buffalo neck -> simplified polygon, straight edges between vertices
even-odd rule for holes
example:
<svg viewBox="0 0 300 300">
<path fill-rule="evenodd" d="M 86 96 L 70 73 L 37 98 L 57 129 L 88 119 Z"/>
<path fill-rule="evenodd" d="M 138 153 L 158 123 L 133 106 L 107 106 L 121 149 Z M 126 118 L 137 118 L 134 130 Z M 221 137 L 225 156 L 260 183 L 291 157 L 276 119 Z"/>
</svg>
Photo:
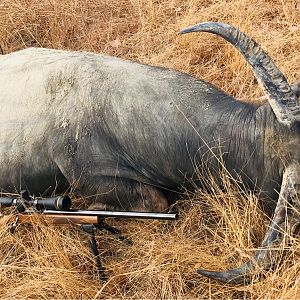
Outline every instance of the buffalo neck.
<svg viewBox="0 0 300 300">
<path fill-rule="evenodd" d="M 238 101 L 230 97 L 224 96 L 224 98 L 214 103 L 213 108 L 211 122 L 208 126 L 209 135 L 207 139 L 211 138 L 214 142 L 214 147 L 218 148 L 221 153 L 223 166 L 227 169 L 234 179 L 242 180 L 243 183 L 250 187 L 264 188 L 268 189 L 269 182 L 273 180 L 277 180 L 278 171 L 265 164 L 271 164 L 266 160 L 270 159 L 270 151 L 266 148 L 271 137 L 276 139 L 276 123 L 275 118 L 268 104 L 258 107 L 251 104 Z M 273 155 L 273 165 L 277 167 L 279 163 L 275 155 Z"/>
</svg>

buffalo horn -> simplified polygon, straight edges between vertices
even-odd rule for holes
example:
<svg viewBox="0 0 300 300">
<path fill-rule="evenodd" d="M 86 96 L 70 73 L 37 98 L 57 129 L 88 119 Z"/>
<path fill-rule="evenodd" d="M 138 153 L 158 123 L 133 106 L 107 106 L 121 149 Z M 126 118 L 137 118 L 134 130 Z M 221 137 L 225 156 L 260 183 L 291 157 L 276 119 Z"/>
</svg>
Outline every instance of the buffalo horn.
<svg viewBox="0 0 300 300">
<path fill-rule="evenodd" d="M 226 24 L 215 22 L 207 22 L 205 23 L 200 23 L 182 30 L 180 33 L 183 34 L 193 32 L 207 32 L 219 35 L 236 47 L 243 55 L 254 71 L 256 77 L 268 97 L 269 102 L 278 121 L 290 127 L 296 121 L 300 121 L 300 107 L 296 97 L 282 72 L 277 67 L 268 55 L 255 41 L 245 34 L 232 26 Z"/>
<path fill-rule="evenodd" d="M 249 283 L 264 270 L 266 270 L 279 261 L 285 248 L 300 222 L 300 205 L 299 201 L 300 189 L 300 168 L 299 164 L 295 163 L 286 168 L 284 174 L 280 194 L 271 224 L 267 232 L 260 248 L 256 252 L 252 259 L 240 267 L 222 272 L 209 271 L 205 270 L 197 270 L 198 273 L 207 277 L 223 282 L 236 284 L 239 283 Z"/>
</svg>

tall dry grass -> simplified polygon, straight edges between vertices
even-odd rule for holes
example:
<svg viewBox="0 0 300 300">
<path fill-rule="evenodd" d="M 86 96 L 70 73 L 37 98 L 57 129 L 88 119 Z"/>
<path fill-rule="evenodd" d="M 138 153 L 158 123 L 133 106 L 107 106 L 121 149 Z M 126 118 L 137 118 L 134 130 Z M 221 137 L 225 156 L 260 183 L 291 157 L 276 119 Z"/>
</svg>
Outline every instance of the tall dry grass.
<svg viewBox="0 0 300 300">
<path fill-rule="evenodd" d="M 93 258 L 88 250 L 87 237 L 77 229 L 68 227 L 22 226 L 13 234 L 4 226 L 0 231 L 0 294 L 2 299 L 28 299 L 121 298 L 139 298 L 144 299 L 165 298 L 232 298 L 269 299 L 280 298 L 295 299 L 300 298 L 299 277 L 300 270 L 299 255 L 300 248 L 299 240 L 294 238 L 282 264 L 275 266 L 274 270 L 265 274 L 265 280 L 245 286 L 231 286 L 218 283 L 199 276 L 195 272 L 196 267 L 221 270 L 241 264 L 251 255 L 262 239 L 269 221 L 258 207 L 255 195 L 245 193 L 228 182 L 224 192 L 215 187 L 212 195 L 200 191 L 195 195 L 186 195 L 185 200 L 178 203 L 181 219 L 175 222 L 141 221 L 125 221 L 111 220 L 112 224 L 117 225 L 134 240 L 134 246 L 127 246 L 108 235 L 98 233 L 101 254 L 110 279 L 99 286 Z M 298 48 L 300 32 L 300 6 L 297 0 L 237 0 L 233 1 L 211 0 L 77 0 L 73 1 L 59 0 L 1 0 L 0 5 L 0 45 L 5 53 L 33 46 L 101 52 L 147 63 L 169 67 L 192 74 L 211 82 L 228 92 L 242 99 L 250 100 L 261 95 L 261 91 L 250 69 L 238 53 L 229 45 L 219 38 L 208 34 L 178 35 L 179 30 L 189 25 L 203 21 L 223 21 L 236 26 L 256 39 L 269 53 L 291 82 L 299 79 L 300 57 Z"/>
</svg>

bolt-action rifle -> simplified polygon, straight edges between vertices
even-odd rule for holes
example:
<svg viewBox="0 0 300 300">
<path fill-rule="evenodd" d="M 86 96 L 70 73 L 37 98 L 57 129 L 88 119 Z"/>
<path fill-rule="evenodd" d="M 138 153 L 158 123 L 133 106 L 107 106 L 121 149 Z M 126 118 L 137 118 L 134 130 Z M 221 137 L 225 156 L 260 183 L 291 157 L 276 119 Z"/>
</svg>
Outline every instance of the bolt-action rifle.
<svg viewBox="0 0 300 300">
<path fill-rule="evenodd" d="M 30 194 L 24 189 L 17 198 L 5 197 L 0 197 L 0 207 L 13 207 L 13 212 L 8 215 L 0 214 L 0 226 L 8 224 L 13 233 L 19 224 L 39 224 L 56 225 L 67 224 L 80 225 L 84 232 L 88 233 L 90 237 L 89 241 L 91 250 L 95 258 L 100 281 L 106 280 L 105 270 L 100 259 L 97 243 L 95 237 L 95 230 L 106 231 L 116 236 L 116 238 L 128 244 L 133 244 L 130 239 L 122 235 L 119 229 L 106 223 L 105 219 L 110 217 L 115 218 L 157 219 L 158 220 L 176 220 L 179 216 L 175 213 L 159 213 L 137 212 L 113 211 L 85 210 L 77 210 L 71 209 L 72 202 L 69 196 L 58 196 L 49 198 L 39 199 L 29 195 Z"/>
</svg>

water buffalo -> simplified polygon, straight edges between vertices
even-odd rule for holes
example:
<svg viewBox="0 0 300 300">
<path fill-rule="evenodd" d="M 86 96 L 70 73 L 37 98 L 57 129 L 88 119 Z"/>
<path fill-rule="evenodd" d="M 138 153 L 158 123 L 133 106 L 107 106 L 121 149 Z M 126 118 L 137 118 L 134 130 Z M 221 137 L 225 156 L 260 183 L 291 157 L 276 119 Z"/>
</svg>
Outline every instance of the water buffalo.
<svg viewBox="0 0 300 300">
<path fill-rule="evenodd" d="M 285 239 L 284 232 L 293 233 L 300 220 L 299 216 L 300 150 L 300 108 L 296 97 L 285 77 L 256 42 L 232 26 L 220 23 L 202 23 L 183 30 L 182 34 L 199 31 L 210 32 L 221 36 L 237 48 L 253 68 L 256 77 L 268 97 L 268 103 L 259 107 L 241 102 L 210 84 L 186 74 L 165 68 L 147 65 L 98 54 L 44 49 L 27 49 L 0 57 L 0 96 L 1 110 L 0 133 L 0 186 L 4 192 L 25 187 L 34 193 L 54 189 L 58 191 L 66 189 L 69 184 L 74 184 L 84 194 L 94 196 L 94 207 L 104 209 L 160 211 L 168 207 L 168 191 L 179 191 L 182 187 L 192 189 L 196 186 L 202 187 L 197 172 L 207 171 L 218 179 L 219 170 L 225 167 L 230 177 L 242 180 L 246 187 L 259 189 L 264 201 L 274 207 L 273 220 L 260 249 L 256 251 L 254 259 L 239 268 L 223 272 L 213 272 L 198 270 L 200 274 L 226 282 L 240 283 L 246 280 L 262 268 L 267 268 L 278 259 L 278 251 L 272 249 Z"/>
</svg>

